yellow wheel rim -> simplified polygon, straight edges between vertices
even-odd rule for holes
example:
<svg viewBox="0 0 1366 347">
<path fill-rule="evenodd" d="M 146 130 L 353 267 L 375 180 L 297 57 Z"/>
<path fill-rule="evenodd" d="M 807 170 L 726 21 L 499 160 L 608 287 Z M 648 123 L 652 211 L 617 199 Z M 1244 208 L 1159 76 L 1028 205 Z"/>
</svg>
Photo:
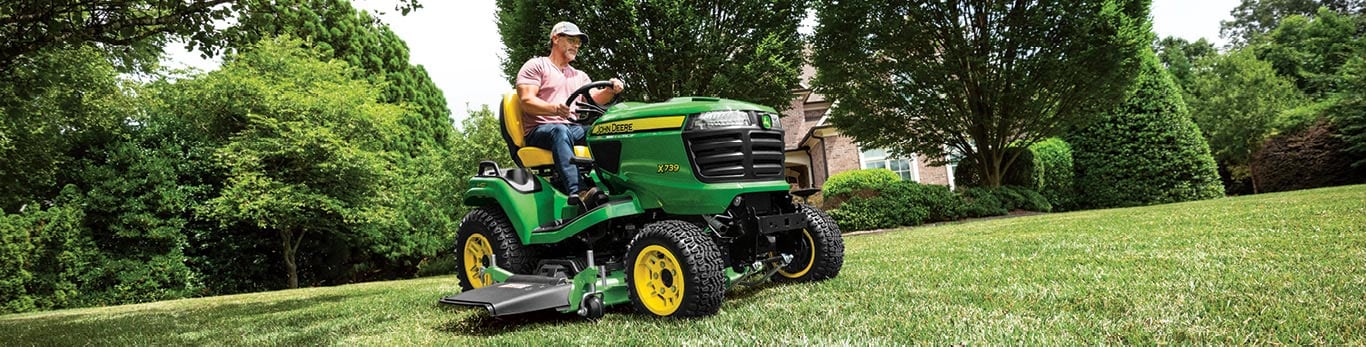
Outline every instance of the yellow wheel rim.
<svg viewBox="0 0 1366 347">
<path fill-rule="evenodd" d="M 804 259 L 794 259 L 794 264 L 801 264 L 800 262 L 805 261 L 805 266 L 798 271 L 794 272 L 787 271 L 787 267 L 781 268 L 777 271 L 781 275 L 788 278 L 799 278 L 807 274 L 814 264 L 815 260 L 814 241 L 812 236 L 807 228 L 802 230 L 802 235 L 805 239 L 804 247 L 799 247 L 797 256 L 800 256 L 800 251 L 805 250 L 809 256 Z"/>
<path fill-rule="evenodd" d="M 667 316 L 673 313 L 682 305 L 685 289 L 682 269 L 676 257 L 665 247 L 658 245 L 650 245 L 641 250 L 635 259 L 632 273 L 633 287 L 637 296 L 645 307 L 654 314 L 660 316 Z"/>
<path fill-rule="evenodd" d="M 492 265 L 487 263 L 493 252 L 492 248 L 486 237 L 481 234 L 476 233 L 469 236 L 464 242 L 463 257 L 466 277 L 470 282 L 472 288 L 482 288 L 492 283 L 491 275 L 486 273 L 481 275 L 480 270 L 484 267 Z"/>
</svg>

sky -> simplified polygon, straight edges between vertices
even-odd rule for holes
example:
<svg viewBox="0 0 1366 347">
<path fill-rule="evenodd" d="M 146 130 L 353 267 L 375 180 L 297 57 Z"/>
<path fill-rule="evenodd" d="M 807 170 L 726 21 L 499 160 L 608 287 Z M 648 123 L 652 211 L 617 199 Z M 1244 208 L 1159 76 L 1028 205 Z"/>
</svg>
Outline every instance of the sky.
<svg viewBox="0 0 1366 347">
<path fill-rule="evenodd" d="M 493 0 L 431 0 L 421 1 L 424 7 L 404 17 L 392 10 L 394 0 L 354 0 L 355 5 L 360 8 L 387 12 L 381 18 L 409 46 L 411 63 L 423 66 L 435 83 L 444 93 L 453 118 L 457 123 L 468 114 L 467 110 L 479 109 L 485 104 L 496 105 L 502 94 L 512 88 L 502 73 L 501 62 L 505 56 L 496 25 L 496 7 Z M 1220 21 L 1231 19 L 1230 12 L 1241 0 L 1152 0 L 1153 29 L 1159 37 L 1175 36 L 1192 41 L 1204 37 L 1220 47 L 1227 41 L 1218 37 Z M 204 60 L 195 52 L 186 52 L 179 46 L 168 47 L 169 66 L 182 67 L 188 66 L 206 70 L 217 69 L 220 59 Z M 803 25 L 802 31 L 808 34 L 815 20 L 809 18 Z M 597 37 L 595 28 L 581 28 L 590 36 Z"/>
</svg>

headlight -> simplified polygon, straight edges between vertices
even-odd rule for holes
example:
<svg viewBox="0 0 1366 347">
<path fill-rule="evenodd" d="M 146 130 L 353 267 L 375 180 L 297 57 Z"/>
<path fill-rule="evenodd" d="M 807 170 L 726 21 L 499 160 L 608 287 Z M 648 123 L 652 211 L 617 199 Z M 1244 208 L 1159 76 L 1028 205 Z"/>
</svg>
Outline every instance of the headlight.
<svg viewBox="0 0 1366 347">
<path fill-rule="evenodd" d="M 764 129 L 769 129 L 782 130 L 782 126 L 779 114 L 769 113 L 762 113 L 758 115 L 761 117 L 761 124 Z"/>
<path fill-rule="evenodd" d="M 690 125 L 691 129 L 702 130 L 733 127 L 750 127 L 755 125 L 754 120 L 748 112 L 742 111 L 713 111 L 701 113 L 694 117 Z"/>
</svg>

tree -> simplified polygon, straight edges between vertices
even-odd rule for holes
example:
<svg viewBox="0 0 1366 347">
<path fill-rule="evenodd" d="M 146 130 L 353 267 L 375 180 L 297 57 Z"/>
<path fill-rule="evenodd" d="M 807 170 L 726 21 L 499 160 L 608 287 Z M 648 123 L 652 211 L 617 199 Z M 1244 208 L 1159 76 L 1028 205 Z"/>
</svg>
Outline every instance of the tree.
<svg viewBox="0 0 1366 347">
<path fill-rule="evenodd" d="M 101 51 L 89 46 L 39 52 L 8 70 L 0 72 L 0 118 L 0 180 L 0 211 L 14 213 L 26 204 L 51 200 L 66 184 L 75 183 L 80 161 L 97 157 L 99 153 L 91 153 L 89 148 L 113 141 L 122 130 L 127 116 L 136 113 L 135 101 L 126 93 L 125 85 L 117 79 L 117 73 Z"/>
<path fill-rule="evenodd" d="M 892 148 L 898 154 L 917 153 L 938 159 L 955 150 L 976 163 L 985 185 L 999 187 L 1003 175 L 1016 158 L 1007 149 L 1024 147 L 1061 133 L 1068 125 L 1082 123 L 1121 100 L 1136 68 L 1138 53 L 1153 41 L 1147 18 L 1148 0 L 983 2 L 958 0 L 924 3 L 900 1 L 848 1 L 830 0 L 817 2 L 819 22 L 813 41 L 813 62 L 818 71 L 815 88 L 838 102 L 829 120 L 864 146 Z"/>
<path fill-rule="evenodd" d="M 1124 207 L 1205 199 L 1223 196 L 1223 190 L 1218 177 L 1217 168 L 1199 128 L 1190 120 L 1179 90 L 1151 50 L 1141 56 L 1143 60 L 1139 76 L 1130 88 L 1127 99 L 1095 122 L 1069 132 L 1066 141 L 1072 145 L 1075 174 L 1075 188 L 1081 206 L 1085 208 Z"/>
<path fill-rule="evenodd" d="M 83 212 L 81 208 L 79 193 L 72 189 L 62 191 L 54 205 L 46 209 L 36 206 L 20 213 L 0 215 L 0 255 L 0 293 L 0 312 L 22 312 L 36 310 L 71 307 L 93 298 L 83 295 L 81 284 L 86 275 L 98 271 L 98 254 L 93 250 L 95 246 L 82 226 Z"/>
<path fill-rule="evenodd" d="M 1278 26 L 1254 46 L 1258 57 L 1270 63 L 1280 75 L 1291 78 L 1299 89 L 1312 98 L 1321 99 L 1334 92 L 1339 84 L 1337 71 L 1352 57 L 1366 56 L 1366 14 L 1351 16 L 1343 15 L 1321 8 L 1315 17 L 1292 15 L 1281 21 Z"/>
<path fill-rule="evenodd" d="M 385 140 L 396 132 L 396 120 L 402 109 L 377 102 L 380 91 L 364 81 L 349 79 L 355 72 L 342 61 L 318 61 L 319 53 L 299 48 L 304 42 L 294 39 L 277 38 L 267 40 L 229 59 L 222 68 L 184 86 L 214 100 L 205 102 L 211 107 L 221 105 L 226 113 L 213 115 L 231 122 L 239 122 L 241 130 L 233 134 L 228 142 L 214 153 L 214 162 L 229 173 L 220 194 L 203 205 L 199 212 L 227 226 L 242 224 L 279 234 L 290 289 L 298 286 L 298 263 L 296 257 L 304 238 L 312 234 L 332 234 L 363 233 L 368 224 L 391 216 L 382 203 L 391 198 L 384 189 L 394 179 L 386 167 L 389 162 L 382 148 Z"/>
<path fill-rule="evenodd" d="M 1279 26 L 1282 19 L 1293 15 L 1312 16 L 1322 7 L 1338 13 L 1363 13 L 1366 9 L 1366 2 L 1359 0 L 1242 0 L 1241 4 L 1231 11 L 1233 21 L 1221 21 L 1221 37 L 1227 38 L 1235 47 L 1251 43 L 1253 40 Z"/>
<path fill-rule="evenodd" d="M 1252 156 L 1267 138 L 1276 133 L 1283 113 L 1304 103 L 1304 97 L 1289 80 L 1277 75 L 1269 63 L 1257 59 L 1249 49 L 1243 49 L 1202 60 L 1196 66 L 1192 84 L 1187 89 L 1188 101 L 1191 117 L 1202 131 L 1217 162 L 1230 171 L 1233 180 L 1251 179 L 1254 193 L 1259 191 L 1256 172 L 1250 164 Z"/>
<path fill-rule="evenodd" d="M 478 164 L 483 161 L 494 161 L 501 167 L 516 167 L 502 137 L 500 120 L 486 104 L 479 110 L 469 110 L 469 116 L 462 121 L 460 131 L 455 147 L 461 149 L 458 154 L 452 156 L 451 170 L 457 179 L 456 190 L 462 194 L 468 187 L 468 179 L 477 173 Z M 460 210 L 457 215 L 463 215 L 468 209 L 464 206 L 458 203 Z"/>
<path fill-rule="evenodd" d="M 413 106 L 399 122 L 409 129 L 394 139 L 391 149 L 416 157 L 431 149 L 450 150 L 450 140 L 454 129 L 444 95 L 436 86 L 422 66 L 410 64 L 408 47 L 388 26 L 364 11 L 355 9 L 348 0 L 277 0 L 259 3 L 256 10 L 244 13 L 238 20 L 238 24 L 223 31 L 224 47 L 230 51 L 248 47 L 267 37 L 290 35 L 304 39 L 330 57 L 343 61 L 356 68 L 356 78 L 367 79 L 371 84 L 383 87 L 382 102 Z"/>
<path fill-rule="evenodd" d="M 1339 72 L 1341 76 L 1342 86 L 1337 97 L 1338 101 L 1329 111 L 1334 124 L 1339 130 L 1338 134 L 1349 148 L 1345 150 L 1355 158 L 1351 166 L 1358 170 L 1366 170 L 1366 58 L 1358 56 L 1347 63 Z"/>
<path fill-rule="evenodd" d="M 1161 62 L 1168 70 L 1179 85 L 1185 90 L 1189 89 L 1192 82 L 1192 71 L 1196 62 L 1207 57 L 1218 55 L 1219 53 L 1212 44 L 1203 37 L 1194 42 L 1189 42 L 1184 39 L 1170 36 L 1159 40 L 1154 48 Z"/>
<path fill-rule="evenodd" d="M 677 96 L 698 95 L 740 99 L 783 109 L 790 103 L 791 89 L 798 86 L 803 44 L 796 28 L 805 14 L 806 0 L 700 2 L 683 0 L 647 1 L 635 0 L 615 1 L 566 2 L 557 0 L 498 0 L 498 22 L 507 57 L 503 64 L 504 71 L 512 82 L 527 59 L 549 53 L 549 31 L 554 22 L 572 21 L 592 37 L 589 43 L 582 46 L 579 58 L 573 65 L 599 81 L 618 76 L 628 83 L 627 96 L 639 101 L 660 101 Z"/>
<path fill-rule="evenodd" d="M 6 71 L 19 59 L 48 48 L 101 44 L 133 66 L 153 60 L 159 55 L 168 35 L 189 38 L 191 46 L 201 46 L 213 53 L 223 40 L 214 23 L 236 16 L 260 11 L 261 6 L 271 4 L 269 0 L 61 0 L 47 1 L 3 0 L 0 4 L 0 37 L 6 38 L 0 45 L 0 71 Z M 397 0 L 396 8 L 405 14 L 422 6 L 415 0 Z"/>
</svg>

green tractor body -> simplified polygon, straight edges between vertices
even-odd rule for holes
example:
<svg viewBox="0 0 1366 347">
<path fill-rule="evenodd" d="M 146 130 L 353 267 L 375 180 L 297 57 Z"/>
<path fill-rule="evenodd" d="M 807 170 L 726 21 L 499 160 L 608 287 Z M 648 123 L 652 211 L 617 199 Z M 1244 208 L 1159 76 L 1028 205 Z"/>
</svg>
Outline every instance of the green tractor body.
<svg viewBox="0 0 1366 347">
<path fill-rule="evenodd" d="M 483 307 L 496 316 L 551 309 L 597 318 L 605 306 L 631 302 L 640 311 L 660 316 L 700 316 L 715 313 L 727 287 L 770 280 L 810 281 L 834 278 L 842 266 L 843 244 L 836 226 L 822 210 L 793 202 L 784 174 L 784 141 L 778 113 L 772 108 L 734 100 L 686 96 L 658 103 L 620 103 L 604 110 L 586 128 L 589 157 L 575 158 L 586 184 L 605 192 L 585 210 L 569 203 L 571 197 L 563 192 L 543 150 L 522 146 L 516 94 L 505 98 L 501 116 L 506 139 L 520 167 L 502 169 L 492 162 L 482 162 L 465 195 L 464 204 L 476 207 L 461 223 L 455 250 L 463 292 L 440 300 L 444 303 Z"/>
</svg>

